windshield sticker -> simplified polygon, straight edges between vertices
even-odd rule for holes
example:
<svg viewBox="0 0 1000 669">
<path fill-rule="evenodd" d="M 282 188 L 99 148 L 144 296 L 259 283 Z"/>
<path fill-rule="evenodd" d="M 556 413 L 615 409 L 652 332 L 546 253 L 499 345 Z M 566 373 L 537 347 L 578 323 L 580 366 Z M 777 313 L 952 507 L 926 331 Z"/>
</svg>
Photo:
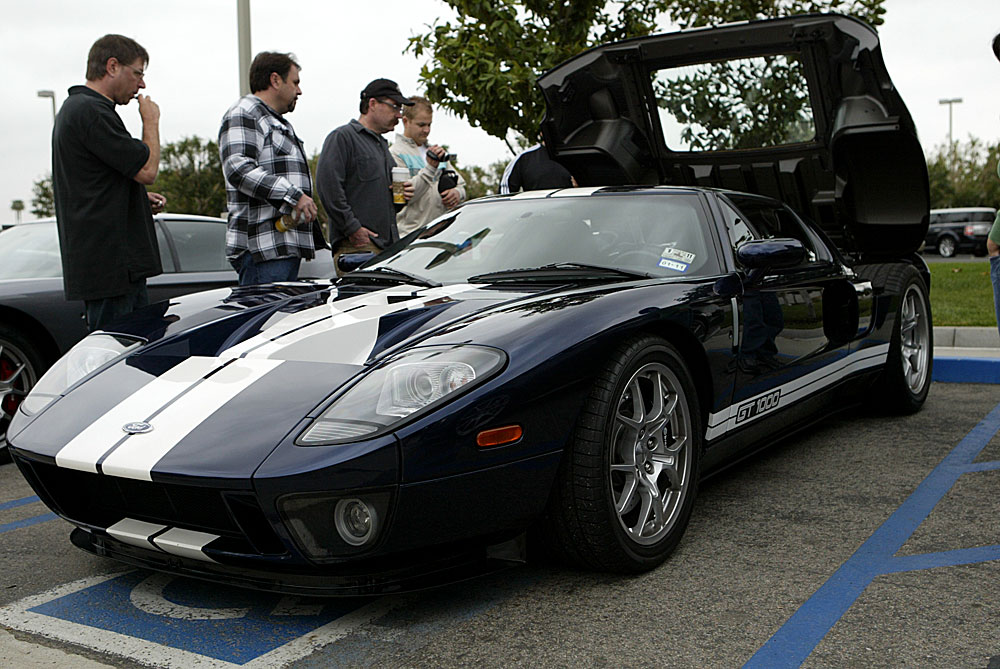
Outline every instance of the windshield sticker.
<svg viewBox="0 0 1000 669">
<path fill-rule="evenodd" d="M 664 258 L 661 258 L 658 264 L 659 267 L 674 270 L 680 272 L 686 272 L 690 264 Z"/>
<path fill-rule="evenodd" d="M 661 257 L 677 261 L 689 265 L 695 260 L 696 254 L 679 249 L 668 247 L 661 252 Z"/>
</svg>

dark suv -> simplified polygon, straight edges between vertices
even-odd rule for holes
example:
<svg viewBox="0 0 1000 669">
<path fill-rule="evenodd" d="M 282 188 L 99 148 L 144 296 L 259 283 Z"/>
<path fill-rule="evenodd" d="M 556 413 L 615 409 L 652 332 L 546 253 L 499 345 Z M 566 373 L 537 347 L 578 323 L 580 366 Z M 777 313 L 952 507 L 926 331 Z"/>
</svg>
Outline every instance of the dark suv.
<svg viewBox="0 0 1000 669">
<path fill-rule="evenodd" d="M 934 249 L 943 257 L 951 257 L 960 252 L 971 252 L 978 256 L 986 256 L 986 241 L 997 211 L 987 207 L 967 207 L 963 208 L 935 209 L 930 211 L 929 225 L 925 240 L 925 249 Z"/>
</svg>

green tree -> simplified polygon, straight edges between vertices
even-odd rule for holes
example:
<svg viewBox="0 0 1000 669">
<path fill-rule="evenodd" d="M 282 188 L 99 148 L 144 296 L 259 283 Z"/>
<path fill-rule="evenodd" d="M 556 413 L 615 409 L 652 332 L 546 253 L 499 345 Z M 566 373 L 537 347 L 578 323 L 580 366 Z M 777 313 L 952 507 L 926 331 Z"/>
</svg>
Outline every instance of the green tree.
<svg viewBox="0 0 1000 669">
<path fill-rule="evenodd" d="M 166 210 L 171 212 L 215 216 L 226 210 L 225 185 L 217 143 L 192 136 L 163 145 L 159 172 L 155 184 L 149 189 L 163 194 L 167 199 Z"/>
<path fill-rule="evenodd" d="M 970 137 L 968 142 L 955 142 L 951 149 L 944 145 L 938 145 L 928 159 L 931 208 L 941 208 L 971 206 L 987 206 L 1000 208 L 1000 181 L 997 174 L 997 165 L 1000 160 L 1000 141 L 992 145 L 988 145 L 978 138 Z"/>
<path fill-rule="evenodd" d="M 467 167 L 460 167 L 456 170 L 461 173 L 466 182 L 466 199 L 469 200 L 499 192 L 499 186 L 502 176 L 507 164 L 503 159 L 492 163 L 485 168 L 477 165 L 471 165 Z"/>
<path fill-rule="evenodd" d="M 492 135 L 507 140 L 510 129 L 532 142 L 544 112 L 544 102 L 535 85 L 537 75 L 593 45 L 652 33 L 659 19 L 666 18 L 683 27 L 689 27 L 810 12 L 836 12 L 855 15 L 875 25 L 882 24 L 883 0 L 639 0 L 581 0 L 561 3 L 554 0 L 443 0 L 458 14 L 455 20 L 431 25 L 428 32 L 412 37 L 405 51 L 427 60 L 421 69 L 420 80 L 429 99 Z M 773 71 L 770 78 L 779 86 L 780 71 Z M 793 126 L 798 110 L 792 105 L 792 122 L 782 125 Z M 792 102 L 798 100 L 799 92 L 790 94 Z M 701 85 L 702 78 L 688 83 Z"/>
<path fill-rule="evenodd" d="M 31 202 L 31 208 L 32 214 L 39 218 L 44 217 L 50 217 L 55 215 L 54 198 L 51 174 L 46 174 L 45 176 L 34 182 L 32 187 L 33 195 Z"/>
</svg>

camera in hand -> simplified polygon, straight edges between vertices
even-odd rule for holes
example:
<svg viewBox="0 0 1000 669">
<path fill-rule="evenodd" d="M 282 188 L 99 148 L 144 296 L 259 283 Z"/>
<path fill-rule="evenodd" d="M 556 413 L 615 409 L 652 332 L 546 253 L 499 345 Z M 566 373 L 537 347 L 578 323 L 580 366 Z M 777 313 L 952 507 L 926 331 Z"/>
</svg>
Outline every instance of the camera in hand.
<svg viewBox="0 0 1000 669">
<path fill-rule="evenodd" d="M 432 153 L 431 156 L 440 163 L 444 163 L 452 161 L 457 158 L 457 154 L 454 154 L 446 152 L 439 152 L 435 153 Z"/>
</svg>

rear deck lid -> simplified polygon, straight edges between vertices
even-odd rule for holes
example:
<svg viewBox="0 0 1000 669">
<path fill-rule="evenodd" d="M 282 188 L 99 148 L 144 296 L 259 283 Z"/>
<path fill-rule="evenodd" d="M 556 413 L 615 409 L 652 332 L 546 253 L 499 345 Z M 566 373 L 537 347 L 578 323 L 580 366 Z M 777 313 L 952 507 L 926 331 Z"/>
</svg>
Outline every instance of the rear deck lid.
<svg viewBox="0 0 1000 669">
<path fill-rule="evenodd" d="M 927 228 L 929 195 L 925 160 L 909 113 L 886 72 L 876 31 L 860 20 L 838 15 L 806 15 L 705 28 L 632 39 L 591 49 L 545 73 L 538 81 L 548 108 L 541 130 L 550 154 L 569 169 L 581 185 L 667 184 L 723 188 L 775 197 L 817 222 L 843 250 L 878 256 L 900 256 L 918 248 Z"/>
</svg>

